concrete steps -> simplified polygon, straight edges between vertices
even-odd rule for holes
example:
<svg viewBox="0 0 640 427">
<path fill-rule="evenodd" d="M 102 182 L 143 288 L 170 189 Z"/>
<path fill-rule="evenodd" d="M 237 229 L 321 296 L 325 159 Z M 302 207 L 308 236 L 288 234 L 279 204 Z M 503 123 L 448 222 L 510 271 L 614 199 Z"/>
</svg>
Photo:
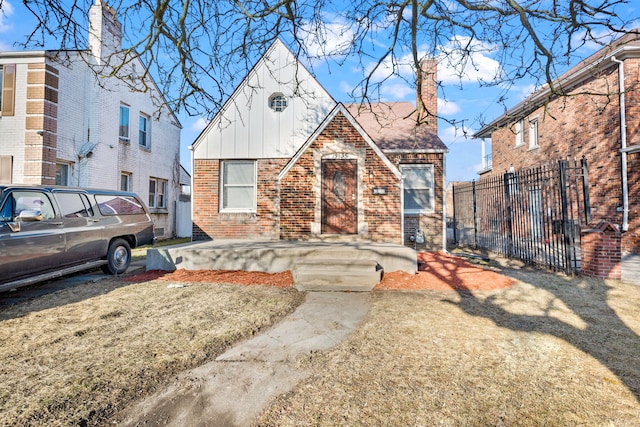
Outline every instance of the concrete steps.
<svg viewBox="0 0 640 427">
<path fill-rule="evenodd" d="M 380 282 L 383 270 L 376 261 L 369 258 L 335 258 L 335 253 L 326 253 L 324 257 L 316 256 L 297 261 L 292 271 L 296 288 L 302 291 L 370 291 Z"/>
</svg>

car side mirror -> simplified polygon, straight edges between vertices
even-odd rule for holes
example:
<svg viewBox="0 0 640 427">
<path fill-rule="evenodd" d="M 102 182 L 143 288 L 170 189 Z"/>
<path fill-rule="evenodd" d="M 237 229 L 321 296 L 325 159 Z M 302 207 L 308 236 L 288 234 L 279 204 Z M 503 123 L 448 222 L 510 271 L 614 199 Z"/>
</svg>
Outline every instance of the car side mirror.
<svg viewBox="0 0 640 427">
<path fill-rule="evenodd" d="M 27 222 L 42 221 L 43 217 L 41 211 L 37 210 L 26 209 L 20 212 L 20 214 L 16 217 L 16 221 L 23 221 Z"/>
</svg>

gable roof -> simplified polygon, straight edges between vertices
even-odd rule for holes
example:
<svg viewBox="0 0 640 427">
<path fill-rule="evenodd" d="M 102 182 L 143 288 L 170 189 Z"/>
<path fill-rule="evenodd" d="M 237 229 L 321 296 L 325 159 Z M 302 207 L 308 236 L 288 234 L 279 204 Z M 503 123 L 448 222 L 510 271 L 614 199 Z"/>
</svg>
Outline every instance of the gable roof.
<svg viewBox="0 0 640 427">
<path fill-rule="evenodd" d="M 448 149 L 434 130 L 430 129 L 426 124 L 416 125 L 416 116 L 414 104 L 408 102 L 389 102 L 391 103 L 357 104 L 347 104 L 346 108 L 378 146 L 385 152 L 425 152 L 446 153 Z"/>
<path fill-rule="evenodd" d="M 313 132 L 337 103 L 280 39 L 276 39 L 252 68 L 213 118 L 195 140 L 192 146 L 194 158 L 290 158 Z M 268 98 L 273 94 L 283 95 L 287 99 L 288 105 L 282 112 L 274 112 L 268 106 Z"/>
<path fill-rule="evenodd" d="M 401 180 L 402 174 L 398 169 L 388 158 L 364 130 L 349 111 L 342 103 L 338 103 L 334 109 L 330 112 L 321 124 L 283 168 L 278 177 L 279 180 L 283 179 L 291 168 L 296 164 L 298 160 L 308 148 L 332 121 L 338 113 L 342 113 L 344 116 L 362 137 L 365 141 L 374 151 L 396 177 Z"/>
<path fill-rule="evenodd" d="M 634 29 L 609 45 L 604 47 L 577 64 L 554 81 L 554 85 L 566 91 L 578 85 L 587 79 L 593 77 L 598 72 L 614 65 L 613 59 L 623 60 L 627 58 L 640 57 L 640 29 Z M 547 83 L 541 88 L 477 132 L 473 138 L 490 138 L 492 132 L 518 119 L 522 118 L 544 104 L 554 96 Z"/>
</svg>

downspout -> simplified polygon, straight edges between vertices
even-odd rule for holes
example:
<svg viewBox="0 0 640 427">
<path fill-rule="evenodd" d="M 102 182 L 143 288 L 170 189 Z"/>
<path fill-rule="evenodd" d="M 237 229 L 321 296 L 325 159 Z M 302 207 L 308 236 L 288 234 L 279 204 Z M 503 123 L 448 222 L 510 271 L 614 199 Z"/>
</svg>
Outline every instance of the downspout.
<svg viewBox="0 0 640 427">
<path fill-rule="evenodd" d="M 194 207 L 195 203 L 194 196 L 194 192 L 195 186 L 194 188 L 195 165 L 195 154 L 193 145 L 188 145 L 188 149 L 190 153 L 191 168 L 190 181 L 191 188 L 190 189 L 190 200 L 191 222 L 191 241 L 194 241 L 193 230 Z"/>
<path fill-rule="evenodd" d="M 401 210 L 401 240 L 403 245 L 405 245 L 406 244 L 405 239 L 405 220 L 404 197 L 404 185 L 405 175 L 403 175 L 401 170 L 400 189 L 400 194 L 401 198 L 400 202 Z"/>
<path fill-rule="evenodd" d="M 613 55 L 610 60 L 618 64 L 619 84 L 620 121 L 621 133 L 621 170 L 623 201 L 623 218 L 622 231 L 624 232 L 628 231 L 628 218 L 629 212 L 628 189 L 627 153 L 625 148 L 627 148 L 625 102 L 625 87 L 624 62 L 619 60 Z"/>
<path fill-rule="evenodd" d="M 443 154 L 443 160 L 442 183 L 442 201 L 443 205 L 442 214 L 442 229 L 443 245 L 442 249 L 446 254 L 447 250 L 446 217 L 446 203 L 447 199 L 446 180 L 446 156 L 447 155 Z"/>
</svg>

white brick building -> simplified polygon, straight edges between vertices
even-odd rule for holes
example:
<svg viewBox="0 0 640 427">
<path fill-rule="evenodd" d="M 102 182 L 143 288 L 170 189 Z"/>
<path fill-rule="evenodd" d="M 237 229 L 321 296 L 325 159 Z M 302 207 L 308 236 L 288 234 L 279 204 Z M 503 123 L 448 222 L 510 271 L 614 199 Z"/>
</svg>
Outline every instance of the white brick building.
<svg viewBox="0 0 640 427">
<path fill-rule="evenodd" d="M 157 238 L 173 237 L 175 228 L 175 203 L 180 193 L 180 124 L 150 77 L 142 78 L 146 70 L 138 58 L 134 56 L 120 71 L 109 67 L 109 59 L 121 50 L 121 28 L 113 10 L 97 0 L 90 10 L 89 50 L 74 51 L 0 52 L 0 85 L 2 89 L 0 100 L 0 183 L 53 184 L 99 188 L 124 189 L 138 193 L 147 203 L 154 218 Z M 116 72 L 121 78 L 105 77 L 110 72 Z M 132 86 L 136 88 L 148 87 L 148 91 L 132 90 Z"/>
</svg>

